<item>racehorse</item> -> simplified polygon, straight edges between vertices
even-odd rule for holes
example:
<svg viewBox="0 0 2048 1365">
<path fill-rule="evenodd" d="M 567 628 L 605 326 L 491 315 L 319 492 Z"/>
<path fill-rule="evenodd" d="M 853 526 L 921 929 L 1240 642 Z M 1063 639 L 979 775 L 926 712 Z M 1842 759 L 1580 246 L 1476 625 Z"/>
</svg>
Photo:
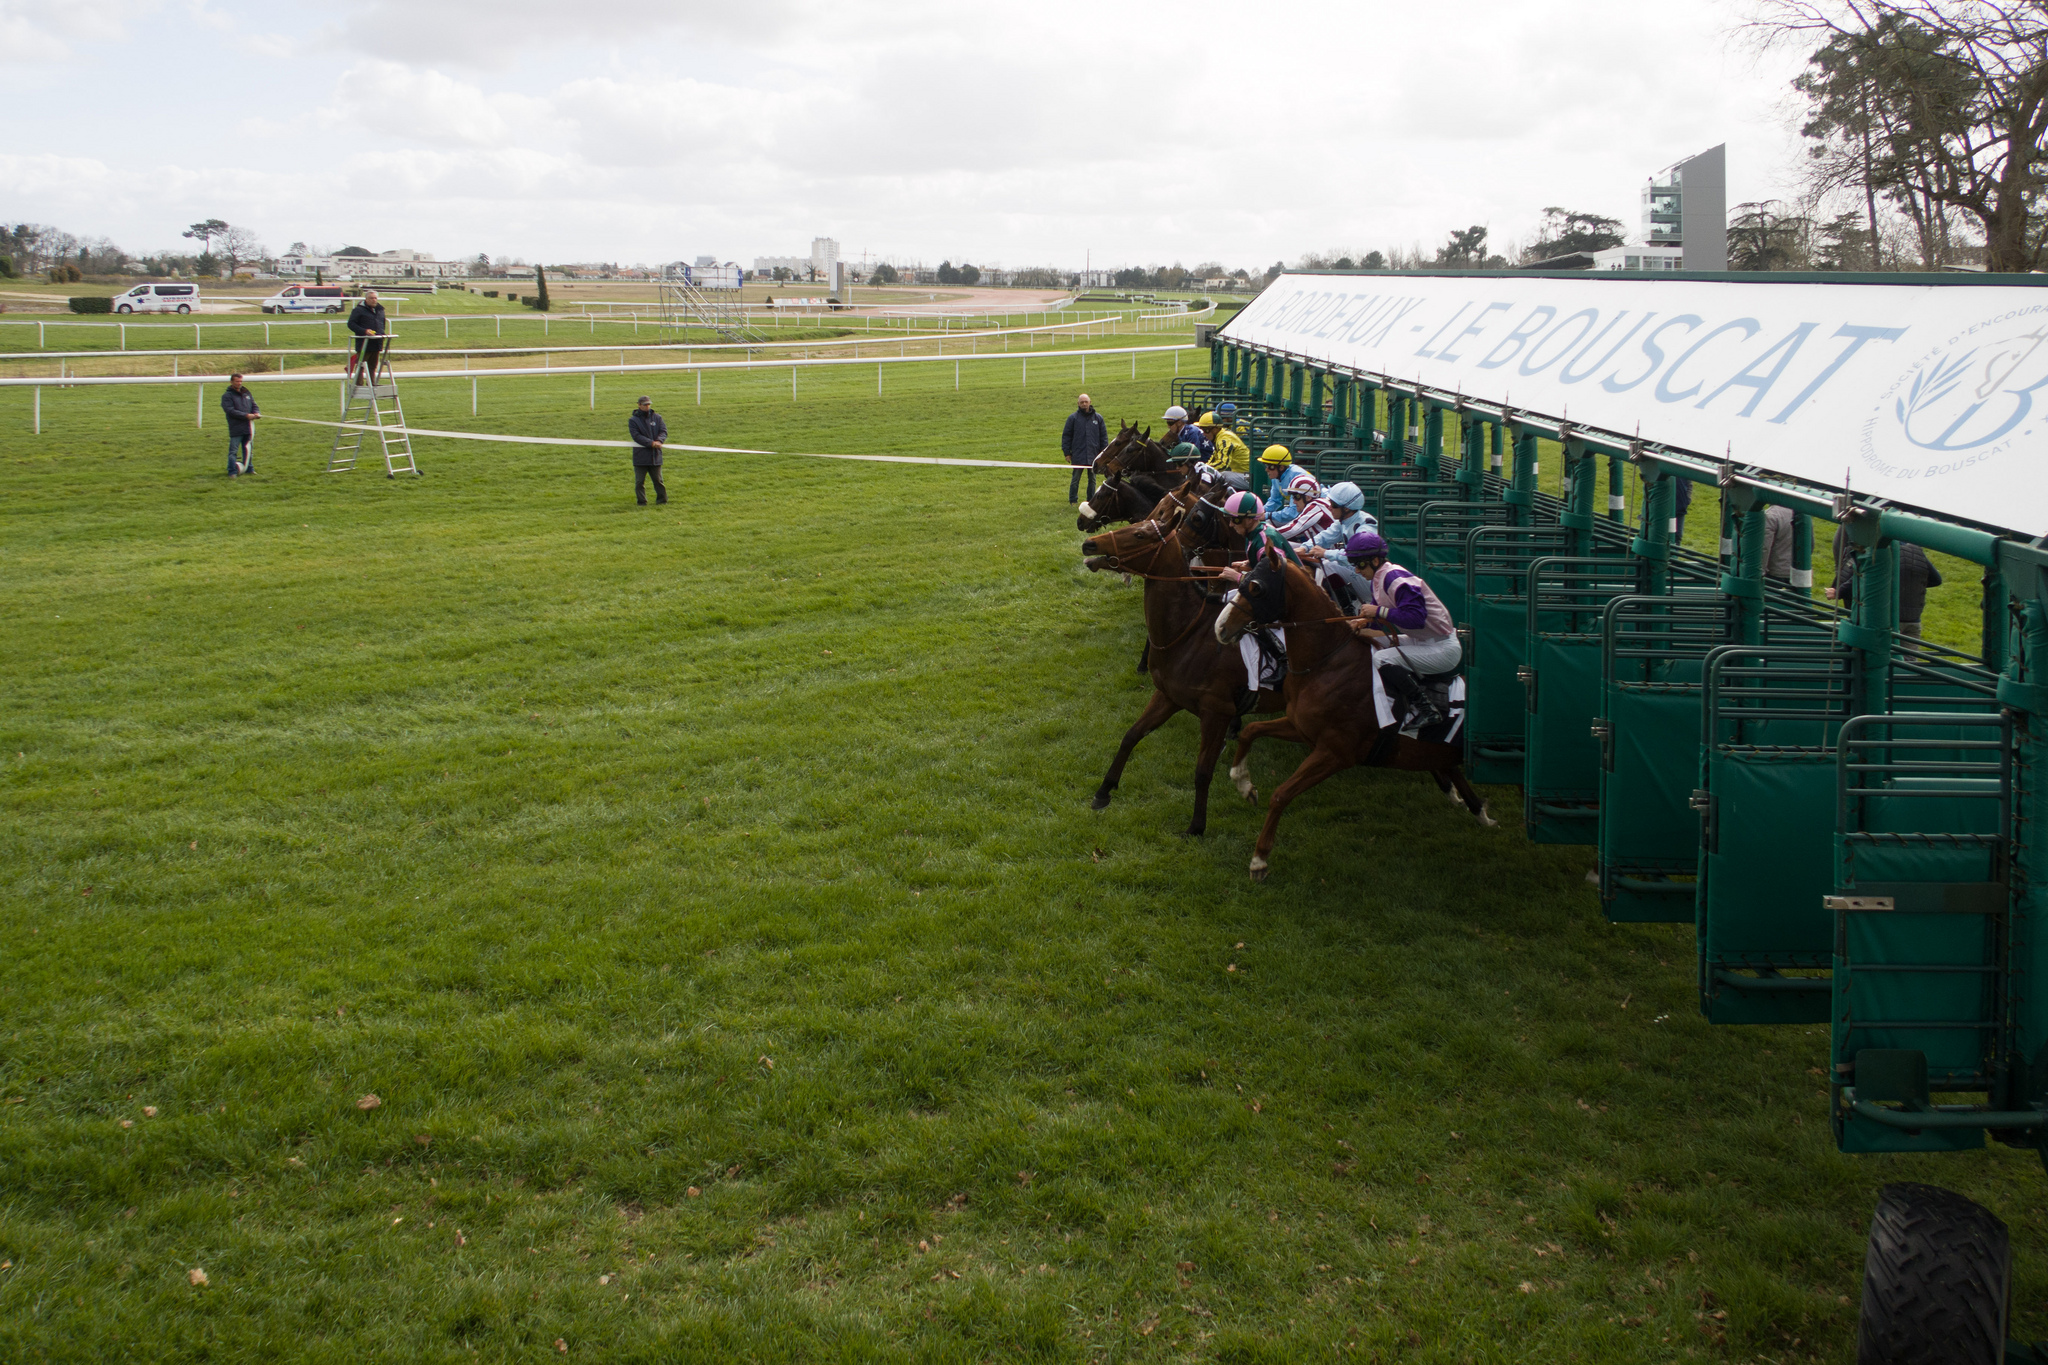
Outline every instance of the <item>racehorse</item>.
<svg viewBox="0 0 2048 1365">
<path fill-rule="evenodd" d="M 1156 689 L 1142 713 L 1126 732 L 1117 753 L 1091 804 L 1096 811 L 1107 807 L 1136 744 L 1182 709 L 1195 714 L 1201 728 L 1196 769 L 1194 809 L 1186 834 L 1198 836 L 1205 832 L 1209 786 L 1224 743 L 1240 714 L 1237 699 L 1245 680 L 1238 649 L 1222 647 L 1210 629 L 1222 600 L 1216 580 L 1194 562 L 1204 557 L 1225 558 L 1235 553 L 1226 522 L 1210 504 L 1195 501 L 1165 521 L 1153 519 L 1090 538 L 1081 547 L 1088 568 L 1143 576 L 1147 644 L 1139 666 L 1150 675 Z M 1280 693 L 1268 688 L 1257 693 L 1253 708 L 1264 713 L 1280 710 Z"/>
<path fill-rule="evenodd" d="M 1246 800 L 1257 800 L 1246 757 L 1257 739 L 1269 737 L 1305 743 L 1312 751 L 1289 778 L 1274 790 L 1249 869 L 1253 881 L 1264 881 L 1281 816 L 1293 799 L 1333 774 L 1357 764 L 1429 772 L 1487 827 L 1497 824 L 1461 769 L 1462 745 L 1421 741 L 1380 727 L 1373 697 L 1373 649 L 1346 626 L 1334 601 L 1306 570 L 1269 550 L 1247 576 L 1236 599 L 1217 616 L 1214 633 L 1219 643 L 1232 644 L 1252 625 L 1283 625 L 1287 637 L 1288 671 L 1283 685 L 1285 717 L 1245 725 L 1233 756 L 1230 777 Z"/>
<path fill-rule="evenodd" d="M 1147 474 L 1132 474 L 1119 470 L 1103 481 L 1101 487 L 1079 506 L 1076 526 L 1081 532 L 1091 534 L 1112 523 L 1134 522 L 1148 518 L 1176 485 L 1169 475 L 1163 478 Z"/>
</svg>

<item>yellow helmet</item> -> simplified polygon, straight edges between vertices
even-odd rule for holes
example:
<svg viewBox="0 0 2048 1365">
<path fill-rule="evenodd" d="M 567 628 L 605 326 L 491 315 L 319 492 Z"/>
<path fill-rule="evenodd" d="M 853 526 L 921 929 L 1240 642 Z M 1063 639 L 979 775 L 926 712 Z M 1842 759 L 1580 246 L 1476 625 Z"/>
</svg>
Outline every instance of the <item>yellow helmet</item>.
<svg viewBox="0 0 2048 1365">
<path fill-rule="evenodd" d="M 1285 446 L 1276 444 L 1268 447 L 1262 452 L 1259 458 L 1261 462 L 1269 464 L 1283 465 L 1291 463 L 1291 454 Z"/>
<path fill-rule="evenodd" d="M 1196 421 L 1196 426 L 1204 428 L 1213 428 L 1218 424 L 1213 412 L 1204 412 Z"/>
</svg>

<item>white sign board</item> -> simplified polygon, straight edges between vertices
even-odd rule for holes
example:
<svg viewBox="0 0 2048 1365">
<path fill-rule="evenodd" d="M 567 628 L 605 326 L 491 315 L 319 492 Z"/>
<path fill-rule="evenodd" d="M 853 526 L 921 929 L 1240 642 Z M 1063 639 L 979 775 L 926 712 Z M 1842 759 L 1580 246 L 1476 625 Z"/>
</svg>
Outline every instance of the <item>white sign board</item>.
<svg viewBox="0 0 2048 1365">
<path fill-rule="evenodd" d="M 2048 532 L 2048 288 L 2013 285 L 1924 286 L 1495 276 L 1283 275 L 1224 328 L 1223 338 L 1430 387 L 1710 457 L 1874 496 L 2031 535 Z"/>
</svg>

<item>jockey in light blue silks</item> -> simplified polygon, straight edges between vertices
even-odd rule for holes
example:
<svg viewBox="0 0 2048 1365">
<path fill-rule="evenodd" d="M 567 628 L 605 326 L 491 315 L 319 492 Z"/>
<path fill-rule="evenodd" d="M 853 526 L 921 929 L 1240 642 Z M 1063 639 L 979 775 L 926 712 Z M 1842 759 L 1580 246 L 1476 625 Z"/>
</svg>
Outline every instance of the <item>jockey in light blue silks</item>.
<svg viewBox="0 0 2048 1365">
<path fill-rule="evenodd" d="M 1258 457 L 1270 480 L 1270 486 L 1264 509 L 1268 522 L 1275 527 L 1287 525 L 1297 513 L 1288 500 L 1288 490 L 1296 478 L 1309 472 L 1292 462 L 1291 455 L 1285 446 L 1276 444 L 1268 447 Z"/>
<path fill-rule="evenodd" d="M 1377 520 L 1364 511 L 1364 495 L 1356 484 L 1348 481 L 1331 486 L 1323 496 L 1337 516 L 1334 523 L 1305 541 L 1303 551 L 1303 560 L 1318 563 L 1342 557 L 1343 548 L 1352 536 L 1367 533 L 1377 533 Z"/>
<path fill-rule="evenodd" d="M 1419 576 L 1389 560 L 1387 542 L 1374 531 L 1351 536 L 1343 550 L 1352 577 L 1363 580 L 1366 590 L 1350 624 L 1354 633 L 1374 644 L 1376 668 L 1389 695 L 1403 703 L 1411 716 L 1421 713 L 1424 724 L 1437 723 L 1445 718 L 1419 677 L 1454 672 L 1462 661 L 1462 647 L 1447 609 Z"/>
</svg>

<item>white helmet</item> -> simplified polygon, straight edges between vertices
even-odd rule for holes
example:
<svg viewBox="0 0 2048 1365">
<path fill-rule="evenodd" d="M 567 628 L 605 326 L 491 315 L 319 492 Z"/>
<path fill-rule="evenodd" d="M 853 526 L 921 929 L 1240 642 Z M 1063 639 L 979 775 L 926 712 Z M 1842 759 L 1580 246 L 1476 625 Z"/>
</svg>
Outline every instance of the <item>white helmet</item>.
<svg viewBox="0 0 2048 1365">
<path fill-rule="evenodd" d="M 1163 416 L 1163 420 L 1178 420 L 1185 421 L 1188 415 L 1186 409 L 1178 405 L 1168 407 Z"/>
<path fill-rule="evenodd" d="M 1362 511 L 1365 501 L 1362 492 L 1355 483 L 1347 481 L 1332 486 L 1327 492 L 1326 497 L 1335 506 L 1340 507 L 1350 512 Z"/>
<path fill-rule="evenodd" d="M 1321 487 L 1318 480 L 1313 474 L 1303 471 L 1290 480 L 1286 488 L 1287 494 L 1313 499 L 1321 494 Z"/>
</svg>

